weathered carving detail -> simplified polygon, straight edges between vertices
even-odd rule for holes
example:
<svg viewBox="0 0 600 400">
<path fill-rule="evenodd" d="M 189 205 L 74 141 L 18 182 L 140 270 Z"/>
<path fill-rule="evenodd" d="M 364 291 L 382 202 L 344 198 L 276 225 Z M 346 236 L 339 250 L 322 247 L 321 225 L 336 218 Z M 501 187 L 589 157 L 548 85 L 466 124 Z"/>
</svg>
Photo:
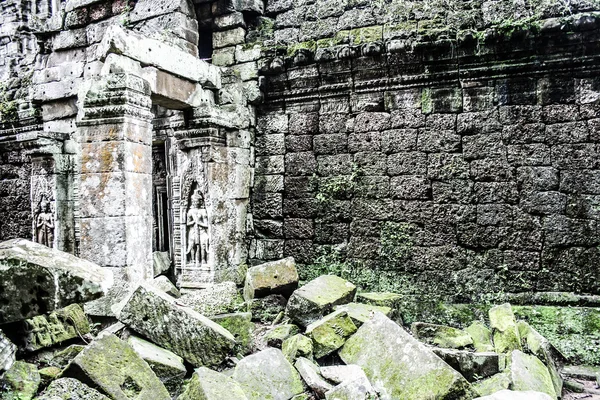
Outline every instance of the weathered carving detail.
<svg viewBox="0 0 600 400">
<path fill-rule="evenodd" d="M 53 247 L 54 241 L 54 230 L 55 226 L 54 221 L 54 213 L 51 208 L 51 204 L 44 196 L 40 202 L 35 217 L 35 241 L 49 247 Z"/>
<path fill-rule="evenodd" d="M 54 312 L 47 316 L 43 315 L 33 317 L 24 321 L 25 339 L 25 346 L 28 351 L 34 351 L 54 345 L 81 336 L 90 332 L 90 328 L 88 320 L 81 307 L 77 304 L 73 304 L 62 309 Z"/>
<path fill-rule="evenodd" d="M 192 196 L 191 203 L 187 213 L 187 219 L 186 224 L 188 229 L 186 254 L 188 263 L 197 266 L 207 266 L 208 262 L 209 241 L 208 230 L 208 218 L 202 194 L 197 189 Z"/>
<path fill-rule="evenodd" d="M 51 166 L 42 166 L 38 165 L 39 170 L 31 178 L 31 202 L 33 218 L 33 240 L 38 243 L 42 244 L 49 247 L 54 247 L 55 229 L 55 203 L 52 176 L 45 168 L 51 168 Z"/>
</svg>

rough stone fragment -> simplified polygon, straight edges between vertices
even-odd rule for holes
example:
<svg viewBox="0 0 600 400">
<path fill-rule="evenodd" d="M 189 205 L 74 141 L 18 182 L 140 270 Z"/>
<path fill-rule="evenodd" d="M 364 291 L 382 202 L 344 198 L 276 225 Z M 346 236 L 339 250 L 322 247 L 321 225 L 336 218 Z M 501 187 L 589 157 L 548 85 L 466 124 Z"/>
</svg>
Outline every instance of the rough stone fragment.
<svg viewBox="0 0 600 400">
<path fill-rule="evenodd" d="M 286 298 L 281 295 L 270 295 L 264 298 L 252 300 L 249 306 L 253 316 L 253 320 L 262 322 L 264 323 L 273 321 L 276 317 L 285 311 L 287 302 Z"/>
<path fill-rule="evenodd" d="M 82 345 L 75 345 L 70 346 L 65 349 L 58 352 L 53 356 L 50 362 L 50 365 L 63 369 L 82 351 L 86 348 Z"/>
<path fill-rule="evenodd" d="M 110 271 L 102 268 L 91 262 L 76 257 L 70 254 L 22 239 L 14 239 L 0 243 L 0 305 L 0 324 L 21 320 L 63 308 L 73 303 L 81 303 L 98 298 L 106 293 L 113 283 L 113 277 Z"/>
<path fill-rule="evenodd" d="M 206 317 L 198 313 L 191 308 L 178 305 L 176 300 L 148 284 L 141 284 L 133 293 L 117 316 L 120 321 L 154 342 L 178 355 L 196 367 L 203 366 L 218 366 L 227 357 L 235 344 L 235 339 L 228 331 Z"/>
<path fill-rule="evenodd" d="M 109 398 L 94 389 L 75 379 L 71 378 L 60 378 L 50 383 L 50 384 L 40 396 L 36 397 L 36 400 L 56 400 L 60 399 L 79 400 L 109 400 Z"/>
<path fill-rule="evenodd" d="M 239 384 L 233 379 L 223 374 L 209 369 L 205 367 L 201 367 L 196 369 L 187 385 L 186 389 L 178 398 L 178 400 L 248 400 Z"/>
<path fill-rule="evenodd" d="M 364 375 L 355 380 L 348 380 L 343 382 L 336 386 L 331 390 L 325 393 L 325 398 L 328 400 L 366 400 L 372 398 L 377 398 L 376 393 L 367 377 Z"/>
<path fill-rule="evenodd" d="M 283 341 L 299 333 L 299 329 L 296 325 L 292 324 L 284 324 L 276 327 L 269 332 L 266 336 L 267 344 L 272 347 L 281 348 Z"/>
<path fill-rule="evenodd" d="M 165 386 L 170 393 L 175 393 L 183 385 L 183 379 L 186 375 L 187 371 L 183 363 L 183 359 L 170 351 L 164 349 L 138 337 L 130 336 L 126 341 L 142 359 L 147 362 L 150 367 Z"/>
<path fill-rule="evenodd" d="M 301 378 L 298 373 L 279 349 L 269 348 L 244 358 L 236 366 L 232 377 L 238 382 L 249 400 L 262 400 L 266 399 L 279 400 L 287 400 L 296 395 L 302 393 L 304 389 Z"/>
<path fill-rule="evenodd" d="M 31 400 L 35 395 L 41 382 L 41 378 L 37 368 L 34 364 L 30 364 L 23 361 L 15 361 L 12 365 L 12 367 L 1 376 L 0 383 L 0 393 L 2 393 L 2 399 L 6 398 L 10 400 L 14 399 L 23 400 Z"/>
<path fill-rule="evenodd" d="M 223 282 L 204 289 L 184 292 L 178 302 L 187 305 L 199 313 L 209 317 L 211 316 L 230 313 L 236 311 L 241 305 L 243 301 L 237 290 L 237 285 L 233 282 Z"/>
<path fill-rule="evenodd" d="M 123 282 L 117 281 L 107 292 L 105 296 L 102 297 L 84 304 L 84 310 L 87 315 L 103 317 L 115 317 L 112 307 L 125 299 L 130 294 L 131 290 L 127 282 Z"/>
<path fill-rule="evenodd" d="M 493 340 L 496 353 L 509 353 L 514 350 L 522 350 L 520 337 L 514 314 L 509 303 L 498 306 L 494 307 L 489 310 L 490 325 L 493 329 Z"/>
<path fill-rule="evenodd" d="M 469 383 L 456 371 L 451 368 L 423 344 L 409 334 L 394 322 L 381 313 L 376 313 L 374 317 L 361 326 L 355 334 L 348 340 L 339 352 L 340 357 L 347 364 L 356 364 L 361 366 L 382 400 L 400 399 L 415 400 L 426 398 L 458 398 L 467 397 L 471 391 Z"/>
<path fill-rule="evenodd" d="M 251 341 L 255 326 L 252 320 L 252 314 L 248 312 L 235 313 L 218 315 L 210 318 L 215 322 L 224 328 L 232 334 L 236 341 L 235 352 L 238 353 L 246 354 L 250 352 Z"/>
<path fill-rule="evenodd" d="M 325 366 L 321 367 L 320 371 L 322 376 L 328 380 L 337 384 L 348 381 L 355 381 L 360 380 L 364 378 L 368 381 L 368 379 L 365 374 L 363 370 L 360 366 L 351 364 L 349 365 L 345 365 Z"/>
<path fill-rule="evenodd" d="M 488 396 L 480 397 L 473 400 L 548 400 L 552 399 L 552 397 L 544 393 L 533 391 L 520 391 L 506 390 L 502 390 Z"/>
<path fill-rule="evenodd" d="M 0 377 L 3 372 L 9 370 L 15 362 L 16 358 L 15 356 L 17 348 L 4 334 L 0 329 Z"/>
<path fill-rule="evenodd" d="M 293 257 L 290 257 L 282 260 L 265 263 L 248 269 L 246 276 L 244 292 L 244 297 L 247 301 L 255 298 L 264 297 L 271 294 L 279 294 L 288 298 L 297 287 L 299 278 Z"/>
<path fill-rule="evenodd" d="M 487 353 L 474 353 L 462 350 L 451 349 L 433 348 L 434 353 L 451 366 L 458 371 L 470 382 L 479 379 L 487 378 L 500 372 L 500 365 L 504 364 L 503 360 L 505 356 L 493 352 Z"/>
<path fill-rule="evenodd" d="M 305 336 L 301 334 L 297 334 L 283 341 L 282 346 L 282 351 L 284 355 L 288 360 L 292 361 L 301 356 L 311 359 L 313 358 L 313 344 L 312 340 Z"/>
<path fill-rule="evenodd" d="M 170 261 L 168 252 L 153 252 L 153 262 L 154 278 L 169 271 L 170 267 Z"/>
<path fill-rule="evenodd" d="M 387 292 L 362 292 L 357 294 L 356 301 L 367 304 L 384 307 L 388 307 L 393 309 L 397 309 L 400 301 L 402 300 L 403 296 L 399 294 Z"/>
<path fill-rule="evenodd" d="M 64 371 L 62 376 L 74 378 L 114 399 L 133 399 L 146 397 L 156 399 L 171 399 L 168 391 L 149 366 L 129 345 L 112 334 L 108 334 L 92 342 L 78 355 L 73 360 Z"/>
<path fill-rule="evenodd" d="M 26 337 L 25 338 L 25 348 L 29 351 L 34 351 L 55 345 L 74 338 L 80 337 L 90 332 L 90 327 L 89 322 L 80 305 L 76 304 L 72 304 L 64 308 L 56 311 L 47 316 L 42 315 L 31 318 L 24 321 Z"/>
<path fill-rule="evenodd" d="M 494 346 L 492 340 L 492 333 L 484 324 L 477 320 L 464 330 L 471 336 L 473 341 L 473 345 L 477 352 L 487 352 L 494 351 Z"/>
<path fill-rule="evenodd" d="M 356 326 L 349 317 L 346 311 L 336 311 L 309 325 L 306 329 L 306 335 L 313 340 L 313 350 L 315 358 L 320 358 L 332 353 L 341 347 L 345 343 L 346 339 L 356 332 Z"/>
<path fill-rule="evenodd" d="M 535 391 L 548 394 L 551 398 L 556 399 L 557 395 L 555 391 L 551 376 L 547 368 L 537 357 L 526 354 L 518 350 L 514 350 L 511 355 L 511 363 L 510 367 L 512 384 L 512 389 L 519 391 Z"/>
<path fill-rule="evenodd" d="M 323 275 L 306 284 L 306 285 L 294 291 L 288 302 L 286 311 L 292 320 L 305 327 L 330 312 L 335 305 L 345 304 L 353 301 L 356 291 L 356 286 L 346 280 L 333 275 Z"/>
<path fill-rule="evenodd" d="M 510 372 L 504 372 L 495 375 L 489 378 L 481 380 L 477 382 L 473 383 L 472 387 L 476 393 L 480 396 L 487 396 L 502 390 L 510 388 L 511 382 Z"/>
<path fill-rule="evenodd" d="M 340 305 L 333 308 L 337 311 L 345 311 L 352 320 L 355 325 L 359 327 L 370 318 L 376 312 L 380 312 L 388 317 L 392 318 L 393 311 L 390 307 L 384 306 L 378 306 L 366 304 L 358 303 L 347 303 L 349 304 Z"/>
<path fill-rule="evenodd" d="M 175 286 L 166 276 L 160 276 L 153 279 L 152 283 L 153 285 L 167 294 L 175 298 L 181 298 L 181 293 Z"/>
<path fill-rule="evenodd" d="M 416 322 L 411 325 L 411 331 L 417 338 L 426 343 L 436 345 L 445 348 L 450 348 L 459 349 L 473 344 L 471 336 L 466 332 L 462 330 L 446 326 L 431 324 L 420 322 Z"/>
<path fill-rule="evenodd" d="M 334 388 L 333 386 L 322 378 L 319 372 L 319 368 L 316 364 L 309 360 L 303 357 L 299 357 L 296 361 L 294 365 L 297 370 L 304 381 L 319 397 L 319 398 L 323 398 L 326 392 Z"/>
<path fill-rule="evenodd" d="M 40 369 L 38 371 L 40 375 L 41 381 L 42 386 L 45 386 L 58 377 L 62 371 L 60 368 L 52 366 L 51 366 Z"/>
</svg>

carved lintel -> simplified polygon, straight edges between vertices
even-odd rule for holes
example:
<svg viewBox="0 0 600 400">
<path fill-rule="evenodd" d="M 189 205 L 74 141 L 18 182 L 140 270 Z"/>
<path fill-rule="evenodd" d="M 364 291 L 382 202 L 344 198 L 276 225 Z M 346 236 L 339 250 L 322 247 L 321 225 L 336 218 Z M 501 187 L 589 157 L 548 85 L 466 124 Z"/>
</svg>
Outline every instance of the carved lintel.
<svg viewBox="0 0 600 400">
<path fill-rule="evenodd" d="M 226 135 L 224 131 L 216 128 L 208 128 L 204 129 L 191 129 L 183 131 L 177 131 L 175 136 L 179 139 L 178 144 L 180 149 L 183 150 L 200 147 L 213 145 L 222 146 L 226 145 Z"/>
</svg>

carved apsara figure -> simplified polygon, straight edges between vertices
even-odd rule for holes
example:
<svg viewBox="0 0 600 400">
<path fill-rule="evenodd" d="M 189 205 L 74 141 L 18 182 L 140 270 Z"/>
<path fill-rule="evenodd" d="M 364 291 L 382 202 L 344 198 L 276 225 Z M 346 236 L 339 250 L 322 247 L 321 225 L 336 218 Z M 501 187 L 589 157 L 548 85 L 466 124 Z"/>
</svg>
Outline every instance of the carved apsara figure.
<svg viewBox="0 0 600 400">
<path fill-rule="evenodd" d="M 54 219 L 52 211 L 51 213 L 50 203 L 46 199 L 42 199 L 38 207 L 38 212 L 36 218 L 35 224 L 36 230 L 35 238 L 37 242 L 46 246 L 51 247 L 53 246 L 54 238 Z"/>
<path fill-rule="evenodd" d="M 209 240 L 208 231 L 208 218 L 202 195 L 196 190 L 192 196 L 191 205 L 187 213 L 187 218 L 188 236 L 186 253 L 189 262 L 198 265 L 204 265 L 208 263 Z"/>
</svg>

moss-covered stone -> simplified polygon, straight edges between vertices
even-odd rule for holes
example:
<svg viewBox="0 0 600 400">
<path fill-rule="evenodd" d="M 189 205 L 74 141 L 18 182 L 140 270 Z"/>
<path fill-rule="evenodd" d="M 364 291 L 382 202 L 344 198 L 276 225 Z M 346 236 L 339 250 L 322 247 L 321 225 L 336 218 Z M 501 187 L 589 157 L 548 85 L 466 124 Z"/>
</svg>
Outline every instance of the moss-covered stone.
<svg viewBox="0 0 600 400">
<path fill-rule="evenodd" d="M 81 345 L 75 345 L 70 346 L 65 349 L 55 353 L 49 363 L 52 367 L 53 366 L 57 367 L 61 369 L 65 368 L 71 360 L 75 358 L 81 351 L 85 349 L 85 346 Z"/>
<path fill-rule="evenodd" d="M 205 316 L 210 317 L 215 315 L 231 313 L 240 310 L 244 302 L 242 296 L 238 291 L 235 282 L 223 282 L 205 289 L 199 290 L 194 290 L 183 292 L 181 297 L 179 303 L 188 305 L 197 312 Z"/>
<path fill-rule="evenodd" d="M 473 341 L 470 335 L 466 332 L 462 330 L 446 326 L 419 322 L 411 324 L 411 331 L 417 338 L 426 343 L 435 345 L 446 348 L 460 349 L 472 345 Z"/>
<path fill-rule="evenodd" d="M 24 321 L 26 333 L 25 342 L 25 346 L 28 351 L 35 351 L 58 344 L 68 340 L 80 337 L 90 332 L 90 327 L 88 319 L 80 305 L 73 304 L 47 315 L 40 315 Z"/>
<path fill-rule="evenodd" d="M 388 307 L 392 309 L 398 309 L 400 302 L 404 296 L 400 294 L 387 292 L 361 292 L 356 295 L 356 302 L 382 307 Z"/>
<path fill-rule="evenodd" d="M 433 348 L 434 353 L 444 360 L 445 362 L 458 371 L 470 382 L 492 376 L 498 373 L 504 368 L 505 360 L 505 355 L 499 354 L 493 352 L 483 353 L 476 353 L 466 350 L 462 350 L 443 348 Z"/>
<path fill-rule="evenodd" d="M 185 390 L 178 398 L 178 400 L 247 400 L 243 390 L 235 380 L 221 373 L 209 369 L 205 367 L 201 367 L 196 369 L 187 385 Z"/>
<path fill-rule="evenodd" d="M 306 329 L 306 335 L 313 340 L 313 351 L 315 358 L 320 358 L 332 353 L 341 347 L 345 342 L 347 338 L 356 332 L 357 328 L 346 311 L 336 311 L 309 325 Z"/>
<path fill-rule="evenodd" d="M 61 378 L 52 382 L 36 400 L 109 400 L 109 398 L 79 381 L 72 378 Z"/>
<path fill-rule="evenodd" d="M 76 356 L 63 372 L 62 376 L 74 378 L 110 397 L 118 400 L 149 398 L 156 400 L 169 400 L 171 397 L 164 385 L 157 377 L 147 363 L 125 342 L 110 334 L 97 339 L 87 346 L 85 350 Z"/>
<path fill-rule="evenodd" d="M 260 297 L 264 297 L 271 294 L 279 294 L 285 297 L 289 297 L 294 290 L 298 287 L 299 278 L 294 259 L 295 258 L 289 257 L 284 259 L 266 263 L 249 268 L 246 274 L 244 293 L 244 297 L 246 301 Z"/>
<path fill-rule="evenodd" d="M 376 312 L 380 312 L 387 316 L 391 318 L 393 313 L 392 308 L 384 306 L 376 306 L 367 304 L 355 303 L 348 303 L 348 304 L 337 306 L 333 308 L 337 311 L 344 311 L 348 313 L 348 315 L 356 326 L 359 327 L 370 318 Z"/>
<path fill-rule="evenodd" d="M 34 364 L 30 364 L 23 361 L 15 361 L 10 369 L 4 373 L 0 380 L 0 386 L 1 400 L 31 400 L 35 395 L 41 382 L 41 378 L 37 368 Z"/>
<path fill-rule="evenodd" d="M 495 375 L 489 378 L 481 380 L 472 384 L 473 388 L 476 393 L 480 396 L 485 396 L 490 395 L 498 391 L 509 388 L 512 382 L 511 381 L 510 373 L 507 371 Z"/>
<path fill-rule="evenodd" d="M 313 341 L 309 338 L 301 334 L 297 334 L 283 341 L 282 346 L 282 351 L 286 359 L 292 362 L 298 357 L 304 357 L 309 359 L 313 359 Z"/>
<path fill-rule="evenodd" d="M 473 346 L 477 352 L 487 352 L 494 351 L 494 346 L 492 340 L 492 334 L 491 330 L 486 327 L 483 323 L 479 321 L 475 321 L 464 330 L 471 336 L 473 342 Z"/>
<path fill-rule="evenodd" d="M 292 324 L 285 324 L 274 327 L 266 336 L 267 344 L 272 347 L 281 348 L 283 341 L 299 333 L 299 329 L 296 325 Z"/>
<path fill-rule="evenodd" d="M 255 326 L 252 320 L 252 314 L 248 312 L 233 313 L 218 315 L 210 318 L 215 322 L 230 332 L 234 337 L 236 341 L 236 345 L 234 347 L 234 352 L 239 353 L 244 355 L 249 353 L 253 333 Z"/>
<path fill-rule="evenodd" d="M 528 355 L 518 350 L 514 350 L 511 355 L 511 362 L 510 369 L 512 385 L 512 390 L 522 391 L 526 391 L 530 390 L 545 393 L 554 399 L 558 398 L 549 372 L 546 366 L 536 357 L 532 355 Z"/>
<path fill-rule="evenodd" d="M 383 40 L 383 26 L 378 25 L 372 26 L 350 30 L 348 34 L 351 43 L 357 45 L 368 43 L 375 42 Z"/>
<path fill-rule="evenodd" d="M 317 42 L 310 40 L 312 41 L 308 41 L 299 43 L 295 43 L 287 47 L 287 55 L 290 57 L 294 56 L 296 53 L 302 50 L 306 50 L 314 52 L 316 50 L 317 46 Z"/>
<path fill-rule="evenodd" d="M 40 375 L 42 385 L 44 386 L 48 385 L 51 381 L 57 378 L 60 374 L 62 370 L 60 368 L 52 366 L 42 368 L 38 371 Z"/>
<path fill-rule="evenodd" d="M 285 311 L 287 302 L 286 298 L 281 295 L 274 294 L 260 299 L 253 299 L 249 304 L 248 308 L 252 315 L 253 321 L 259 321 L 263 323 L 268 323 L 274 321 L 279 315 Z"/>
<path fill-rule="evenodd" d="M 521 341 L 514 314 L 509 303 L 507 303 L 502 305 L 491 308 L 489 312 L 490 325 L 493 329 L 493 340 L 496 352 L 501 353 L 509 353 L 515 350 L 522 350 Z"/>
</svg>

